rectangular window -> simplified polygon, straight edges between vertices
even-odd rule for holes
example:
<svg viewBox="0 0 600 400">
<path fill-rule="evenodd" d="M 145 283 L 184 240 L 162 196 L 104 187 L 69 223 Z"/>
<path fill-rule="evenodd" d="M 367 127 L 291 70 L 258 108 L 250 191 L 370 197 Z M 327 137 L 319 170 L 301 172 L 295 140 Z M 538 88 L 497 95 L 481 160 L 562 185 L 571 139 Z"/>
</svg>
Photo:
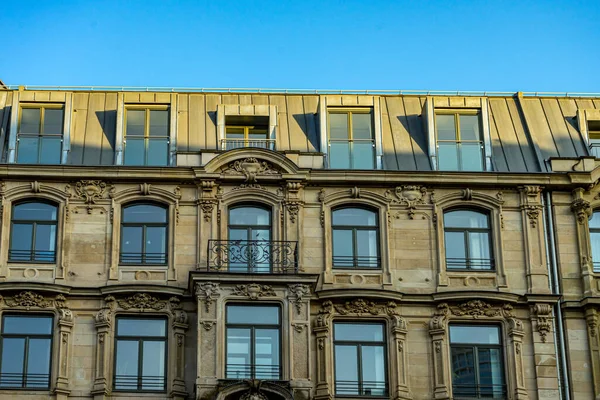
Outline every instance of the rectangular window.
<svg viewBox="0 0 600 400">
<path fill-rule="evenodd" d="M 500 338 L 500 328 L 496 326 L 476 325 L 450 325 L 451 360 L 453 392 L 454 398 L 481 398 L 504 399 L 506 395 L 506 388 L 504 375 L 502 345 Z"/>
<path fill-rule="evenodd" d="M 274 380 L 281 379 L 281 362 L 280 339 L 281 333 L 280 308 L 275 306 L 228 305 L 226 319 L 226 336 L 227 340 L 226 347 L 227 358 L 226 363 L 226 378 L 231 379 L 261 379 Z"/>
<path fill-rule="evenodd" d="M 455 111 L 449 110 L 443 111 L 437 110 L 435 114 L 435 128 L 437 144 L 438 162 L 438 169 L 445 171 L 484 171 L 483 143 L 480 125 L 481 118 L 479 111 Z"/>
<path fill-rule="evenodd" d="M 255 147 L 275 150 L 275 140 L 269 137 L 269 116 L 226 116 L 225 129 L 225 139 L 222 140 L 222 149 L 225 150 L 248 147 Z"/>
<path fill-rule="evenodd" d="M 335 169 L 375 169 L 375 150 L 373 122 L 373 116 L 370 109 L 354 109 L 350 110 L 346 109 L 328 109 L 329 133 L 329 167 Z"/>
<path fill-rule="evenodd" d="M 139 108 L 127 108 L 125 113 L 126 121 L 126 128 L 124 140 L 124 165 L 139 166 L 167 166 L 169 154 L 169 111 L 168 107 L 158 108 L 154 107 L 150 108 Z"/>
<path fill-rule="evenodd" d="M 119 317 L 117 321 L 115 345 L 115 368 L 114 389 L 122 391 L 148 391 L 161 392 L 166 390 L 167 321 L 163 318 L 155 318 Z"/>
<path fill-rule="evenodd" d="M 386 351 L 384 327 L 384 323 L 361 323 L 339 322 L 334 324 L 335 389 L 335 393 L 339 396 L 373 396 L 386 397 L 388 392 L 386 364 Z"/>
<path fill-rule="evenodd" d="M 590 147 L 590 155 L 600 159 L 600 121 L 588 121 L 588 131 Z"/>
<path fill-rule="evenodd" d="M 46 389 L 50 387 L 51 354 L 52 342 L 53 318 L 50 316 L 6 315 L 2 319 L 2 332 L 0 349 L 1 353 L 0 364 L 0 388 L 15 388 Z"/>
<path fill-rule="evenodd" d="M 34 105 L 22 104 L 21 108 L 17 140 L 17 163 L 30 164 L 60 164 L 61 160 L 63 136 L 64 109 L 63 105 Z"/>
</svg>

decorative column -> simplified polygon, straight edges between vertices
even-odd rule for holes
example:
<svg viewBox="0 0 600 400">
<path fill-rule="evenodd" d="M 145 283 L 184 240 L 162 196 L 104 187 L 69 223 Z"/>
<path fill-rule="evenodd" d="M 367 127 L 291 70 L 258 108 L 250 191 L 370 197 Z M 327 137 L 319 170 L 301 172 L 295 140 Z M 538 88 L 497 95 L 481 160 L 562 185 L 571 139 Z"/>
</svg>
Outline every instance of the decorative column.
<svg viewBox="0 0 600 400">
<path fill-rule="evenodd" d="M 172 317 L 172 326 L 173 342 L 172 340 L 174 350 L 171 354 L 175 354 L 175 359 L 169 364 L 174 366 L 174 371 L 172 385 L 172 389 L 170 394 L 173 399 L 183 399 L 187 398 L 187 392 L 185 386 L 185 333 L 188 328 L 187 322 L 188 318 L 187 313 L 183 311 L 178 298 L 174 297 L 170 299 L 170 306 Z"/>
<path fill-rule="evenodd" d="M 596 288 L 594 284 L 593 261 L 592 262 L 591 245 L 589 235 L 589 219 L 592 214 L 592 209 L 590 203 L 583 198 L 584 192 L 583 188 L 577 188 L 572 192 L 573 198 L 571 205 L 571 209 L 575 215 L 577 220 L 576 230 L 577 234 L 580 256 L 580 263 L 583 286 L 584 296 L 591 296 L 596 292 Z"/>
<path fill-rule="evenodd" d="M 310 306 L 311 286 L 304 284 L 288 284 L 288 290 L 287 297 L 289 301 L 289 318 L 292 328 L 288 336 L 290 353 L 288 358 L 290 361 L 290 385 L 295 393 L 302 393 L 301 398 L 309 399 L 312 387 L 311 366 L 311 356 L 310 344 L 311 334 L 309 316 L 310 318 Z"/>
<path fill-rule="evenodd" d="M 73 325 L 73 315 L 70 309 L 67 308 L 65 296 L 61 295 L 57 295 L 55 302 L 58 314 L 58 335 L 60 339 L 58 345 L 58 372 L 54 391 L 58 400 L 67 398 L 71 391 L 69 387 L 69 369 L 71 350 L 71 341 Z"/>
<path fill-rule="evenodd" d="M 439 305 L 430 322 L 430 328 L 429 333 L 432 340 L 432 349 L 434 374 L 433 378 L 434 388 L 433 399 L 450 399 L 450 387 L 451 383 L 449 377 L 448 367 L 450 364 L 448 357 L 447 330 L 447 321 L 448 307 L 445 303 Z"/>
<path fill-rule="evenodd" d="M 398 400 L 407 400 L 412 398 L 408 385 L 408 367 L 405 346 L 406 348 L 406 337 L 408 330 L 406 320 L 397 314 L 394 309 L 390 308 L 388 310 L 392 319 L 392 330 L 394 347 L 397 351 L 393 352 L 396 364 L 397 376 L 395 399 Z"/>
<path fill-rule="evenodd" d="M 112 348 L 112 318 L 116 304 L 115 298 L 110 295 L 105 298 L 103 306 L 95 316 L 96 323 L 95 324 L 97 332 L 96 338 L 95 377 L 92 393 L 95 400 L 102 400 L 111 394 L 111 382 L 110 371 Z"/>
<path fill-rule="evenodd" d="M 317 370 L 315 400 L 329 400 L 333 399 L 333 366 L 331 358 L 331 345 L 330 328 L 333 310 L 333 305 L 331 301 L 325 301 L 315 321 L 315 325 L 312 331 L 315 333 L 317 346 L 316 353 Z"/>
<path fill-rule="evenodd" d="M 203 398 L 213 391 L 218 382 L 217 381 L 219 373 L 217 360 L 218 356 L 219 343 L 217 333 L 217 305 L 216 301 L 220 297 L 221 291 L 219 283 L 211 282 L 196 283 L 195 293 L 197 300 L 198 319 L 197 336 L 197 363 L 198 377 L 196 381 L 198 399 Z"/>
<path fill-rule="evenodd" d="M 524 335 L 523 323 L 519 320 L 515 318 L 508 318 L 509 330 L 508 329 L 509 342 L 507 348 L 509 365 L 515 366 L 507 370 L 511 372 L 509 378 L 513 383 L 515 400 L 525 400 L 529 398 L 525 388 L 524 377 L 523 353 L 522 342 Z"/>
<path fill-rule="evenodd" d="M 590 350 L 590 355 L 592 367 L 594 395 L 594 399 L 600 399 L 600 341 L 598 328 L 599 326 L 600 316 L 598 310 L 595 308 L 587 308 L 585 311 L 586 322 L 587 322 L 588 339 Z"/>
<path fill-rule="evenodd" d="M 197 231 L 198 249 L 197 253 L 198 255 L 196 269 L 203 269 L 207 267 L 206 263 L 208 258 L 207 250 L 208 242 L 201 239 L 204 238 L 211 238 L 216 239 L 220 237 L 216 234 L 219 230 L 220 212 L 217 207 L 218 201 L 216 195 L 219 189 L 215 181 L 209 180 L 204 180 L 200 182 L 198 193 L 198 233 Z M 217 218 L 213 218 L 215 208 L 217 208 Z"/>
</svg>

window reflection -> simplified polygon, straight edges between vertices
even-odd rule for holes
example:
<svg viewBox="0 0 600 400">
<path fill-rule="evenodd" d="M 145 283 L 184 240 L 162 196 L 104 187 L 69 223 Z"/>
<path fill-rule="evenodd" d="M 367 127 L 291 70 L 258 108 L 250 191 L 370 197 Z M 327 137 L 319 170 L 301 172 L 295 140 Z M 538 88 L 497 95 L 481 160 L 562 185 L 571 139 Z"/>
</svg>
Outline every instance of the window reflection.
<svg viewBox="0 0 600 400">
<path fill-rule="evenodd" d="M 134 203 L 123 208 L 121 231 L 120 263 L 127 264 L 164 265 L 167 263 L 167 231 L 168 225 L 167 208 L 159 205 L 154 204 Z"/>
<path fill-rule="evenodd" d="M 333 268 L 380 268 L 379 247 L 379 231 L 377 221 L 377 213 L 366 209 L 345 207 L 333 210 L 332 215 L 333 259 Z"/>
<path fill-rule="evenodd" d="M 439 170 L 452 171 L 484 171 L 483 152 L 483 143 L 480 126 L 480 116 L 478 112 L 470 112 L 438 111 L 435 116 L 435 126 L 437 145 L 437 164 Z"/>
<path fill-rule="evenodd" d="M 169 155 L 169 109 L 140 108 L 142 109 L 133 108 L 126 110 L 126 124 L 124 140 L 124 165 L 157 166 L 167 166 Z"/>
<path fill-rule="evenodd" d="M 18 163 L 29 164 L 60 164 L 62 156 L 64 109 L 60 105 L 51 105 L 35 106 L 30 104 L 22 106 L 21 110 L 19 127 L 17 137 L 17 141 L 16 158 Z"/>
<path fill-rule="evenodd" d="M 372 114 L 369 109 L 365 110 L 340 110 L 330 109 L 328 113 L 329 135 L 329 166 L 333 169 L 373 169 L 375 166 L 375 148 L 373 130 Z"/>
<path fill-rule="evenodd" d="M 229 257 L 229 263 L 228 267 L 230 272 L 245 272 L 268 273 L 272 271 L 273 253 L 273 246 L 271 246 L 271 210 L 257 205 L 238 205 L 229 209 L 228 237 L 229 241 L 228 255 Z"/>
<path fill-rule="evenodd" d="M 11 232 L 9 252 L 9 262 L 33 262 L 50 263 L 55 262 L 57 222 L 57 214 L 58 208 L 56 205 L 44 202 L 34 201 L 27 201 L 15 204 L 12 209 Z"/>
<path fill-rule="evenodd" d="M 491 250 L 491 234 L 489 222 L 489 215 L 480 212 L 468 210 L 456 210 L 444 212 L 444 230 L 446 261 L 446 265 L 448 269 L 459 269 L 490 270 L 494 268 L 494 262 Z"/>
</svg>

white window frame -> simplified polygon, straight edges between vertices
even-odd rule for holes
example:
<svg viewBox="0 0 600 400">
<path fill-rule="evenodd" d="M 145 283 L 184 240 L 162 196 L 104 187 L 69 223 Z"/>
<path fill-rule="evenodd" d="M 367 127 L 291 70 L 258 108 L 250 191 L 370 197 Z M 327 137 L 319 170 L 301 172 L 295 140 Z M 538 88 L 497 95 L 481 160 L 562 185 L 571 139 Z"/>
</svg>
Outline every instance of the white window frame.
<svg viewBox="0 0 600 400">
<path fill-rule="evenodd" d="M 269 119 L 267 136 L 269 140 L 273 140 L 275 144 L 275 149 L 279 149 L 277 135 L 277 106 L 273 105 L 251 105 L 229 104 L 217 104 L 217 133 L 218 135 L 217 150 L 225 150 L 223 144 L 226 137 L 226 116 L 267 116 Z"/>
</svg>

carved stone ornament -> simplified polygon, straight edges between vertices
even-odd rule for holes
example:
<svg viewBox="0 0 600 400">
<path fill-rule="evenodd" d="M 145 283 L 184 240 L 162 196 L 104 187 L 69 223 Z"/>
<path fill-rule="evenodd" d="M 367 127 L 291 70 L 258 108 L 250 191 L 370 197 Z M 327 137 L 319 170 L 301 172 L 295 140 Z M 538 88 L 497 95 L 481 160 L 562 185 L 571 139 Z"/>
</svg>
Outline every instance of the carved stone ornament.
<svg viewBox="0 0 600 400">
<path fill-rule="evenodd" d="M 575 214 L 577 218 L 579 224 L 583 224 L 586 220 L 590 218 L 592 214 L 592 210 L 591 206 L 589 202 L 580 198 L 575 200 L 571 204 L 571 209 Z"/>
<path fill-rule="evenodd" d="M 299 210 L 299 207 L 301 203 L 296 201 L 286 201 L 285 204 L 287 210 L 290 218 L 291 223 L 295 223 L 296 221 Z"/>
<path fill-rule="evenodd" d="M 384 304 L 380 304 L 362 299 L 357 299 L 345 302 L 344 304 L 335 305 L 333 306 L 336 312 L 341 315 L 349 315 L 354 314 L 360 316 L 364 314 L 379 315 L 383 314 L 392 315 L 397 315 L 396 304 L 392 301 Z"/>
<path fill-rule="evenodd" d="M 450 306 L 446 303 L 439 304 L 437 308 L 436 315 L 448 315 L 449 313 L 456 316 L 469 316 L 476 319 L 482 317 L 496 317 L 511 318 L 514 316 L 512 312 L 514 308 L 509 304 L 505 304 L 501 306 L 495 306 L 480 300 L 472 300 L 462 303 L 457 306 Z"/>
<path fill-rule="evenodd" d="M 255 379 L 251 379 L 246 381 L 250 387 L 249 390 L 240 396 L 240 400 L 268 400 L 268 397 L 263 394 L 260 389 L 262 382 L 263 381 Z"/>
<path fill-rule="evenodd" d="M 291 295 L 291 301 L 295 306 L 298 314 L 301 314 L 302 304 L 305 299 L 310 296 L 310 286 L 302 284 L 289 284 L 288 287 Z"/>
<path fill-rule="evenodd" d="M 209 282 L 203 282 L 196 285 L 195 293 L 199 302 L 204 301 L 205 305 L 205 309 L 208 314 L 211 305 L 214 301 L 214 300 L 220 296 L 220 290 L 219 283 Z"/>
<path fill-rule="evenodd" d="M 215 324 L 216 326 L 216 321 L 200 321 L 200 323 L 206 331 L 210 331 Z"/>
<path fill-rule="evenodd" d="M 425 204 L 425 200 L 427 192 L 427 190 L 424 186 L 414 185 L 403 185 L 395 188 L 395 193 L 396 199 L 392 198 L 392 202 L 394 203 L 406 205 L 408 209 L 408 214 L 410 219 L 414 219 L 415 210 L 417 205 Z M 390 198 L 390 191 L 386 191 L 386 197 Z"/>
<path fill-rule="evenodd" d="M 233 294 L 247 297 L 252 300 L 256 300 L 261 297 L 269 297 L 276 296 L 276 293 L 270 285 L 261 285 L 255 283 L 251 284 L 243 285 L 238 285 L 233 288 Z"/>
<path fill-rule="evenodd" d="M 282 173 L 270 163 L 253 157 L 252 157 L 241 160 L 237 160 L 222 170 L 222 174 L 233 175 L 244 175 L 246 179 L 245 182 L 246 185 L 255 185 L 257 182 L 257 177 L 260 175 L 276 175 Z"/>
<path fill-rule="evenodd" d="M 201 200 L 199 203 L 203 214 L 203 218 L 205 222 L 209 222 L 211 220 L 212 214 L 214 207 L 217 203 L 216 200 Z"/>
<path fill-rule="evenodd" d="M 531 313 L 537 317 L 537 321 L 536 326 L 537 330 L 540 335 L 542 342 L 546 343 L 547 339 L 547 334 L 551 331 L 552 317 L 552 306 L 548 304 L 536 304 L 531 307 Z"/>
<path fill-rule="evenodd" d="M 116 304 L 116 299 L 112 295 L 108 295 L 104 300 L 104 304 L 95 316 L 96 323 L 99 325 L 104 324 L 109 324 L 111 321 L 112 314 L 115 308 Z"/>
<path fill-rule="evenodd" d="M 138 309 L 142 310 L 146 309 L 150 309 L 158 311 L 166 308 L 168 302 L 161 300 L 146 293 L 137 293 L 132 296 L 128 297 L 124 299 L 118 300 L 118 305 L 122 308 L 126 310 L 133 309 Z"/>
<path fill-rule="evenodd" d="M 535 205 L 528 205 L 530 206 L 526 206 L 525 210 L 528 217 L 530 221 L 530 224 L 532 228 L 537 228 L 538 218 L 541 211 L 541 206 Z"/>
<path fill-rule="evenodd" d="M 77 182 L 75 186 L 75 192 L 78 199 L 84 200 L 86 204 L 90 205 L 96 203 L 96 201 L 103 198 L 106 192 L 107 187 L 106 183 L 100 180 L 82 180 Z"/>
<path fill-rule="evenodd" d="M 28 310 L 34 307 L 41 308 L 45 308 L 52 307 L 53 303 L 51 299 L 48 299 L 41 295 L 30 291 L 23 291 L 16 295 L 11 298 L 5 298 L 4 300 L 7 306 L 12 307 L 23 307 Z"/>
<path fill-rule="evenodd" d="M 589 335 L 594 339 L 597 335 L 599 323 L 599 316 L 597 310 L 593 308 L 588 308 L 585 313 L 586 317 L 587 327 L 588 325 Z"/>
</svg>

